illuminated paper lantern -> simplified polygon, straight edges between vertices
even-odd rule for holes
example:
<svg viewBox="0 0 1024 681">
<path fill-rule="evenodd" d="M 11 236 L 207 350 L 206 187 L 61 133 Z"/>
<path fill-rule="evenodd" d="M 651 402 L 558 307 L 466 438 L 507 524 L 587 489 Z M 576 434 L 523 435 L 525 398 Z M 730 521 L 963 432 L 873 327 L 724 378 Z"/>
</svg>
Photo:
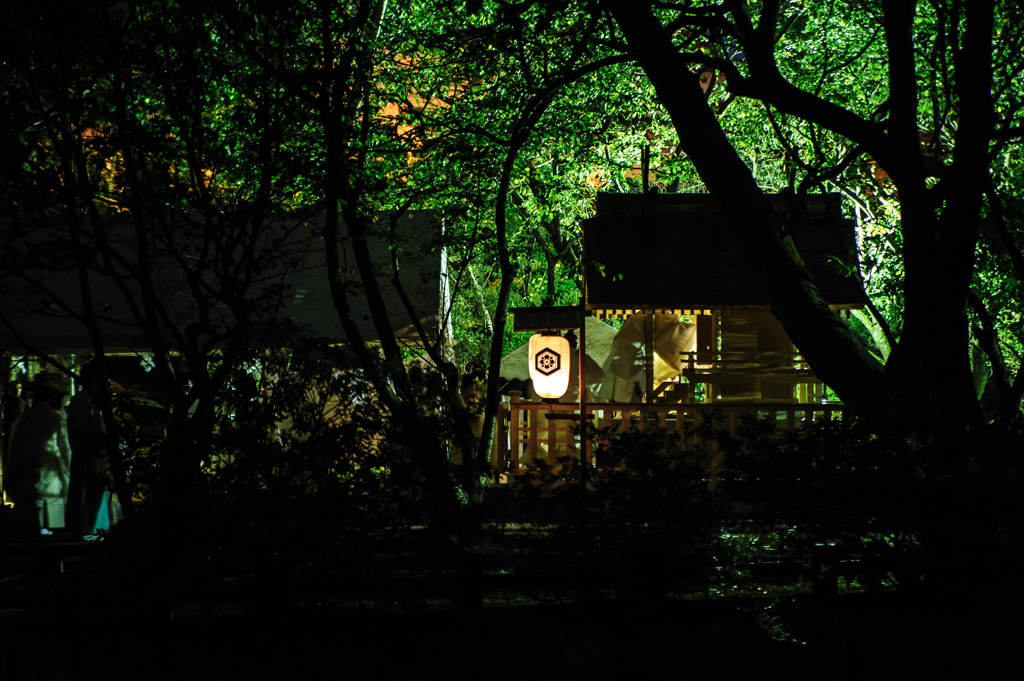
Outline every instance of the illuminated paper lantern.
<svg viewBox="0 0 1024 681">
<path fill-rule="evenodd" d="M 567 390 L 569 381 L 571 364 L 570 347 L 567 339 L 559 335 L 535 334 L 529 339 L 529 369 L 535 392 L 541 397 L 547 399 L 559 399 Z"/>
</svg>

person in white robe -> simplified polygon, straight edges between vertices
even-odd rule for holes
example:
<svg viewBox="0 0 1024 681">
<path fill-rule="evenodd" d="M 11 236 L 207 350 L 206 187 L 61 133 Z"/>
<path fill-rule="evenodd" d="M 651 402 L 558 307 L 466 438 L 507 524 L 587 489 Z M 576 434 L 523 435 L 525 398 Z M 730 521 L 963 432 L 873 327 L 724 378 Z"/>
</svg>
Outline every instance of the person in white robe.
<svg viewBox="0 0 1024 681">
<path fill-rule="evenodd" d="M 10 444 L 8 471 L 11 495 L 15 503 L 15 510 L 22 518 L 24 522 L 44 535 L 52 534 L 52 530 L 65 527 L 65 509 L 69 488 L 71 453 L 63 404 L 64 392 L 50 385 L 37 376 L 36 380 L 27 387 L 31 390 L 31 405 L 23 411 L 14 424 Z"/>
</svg>

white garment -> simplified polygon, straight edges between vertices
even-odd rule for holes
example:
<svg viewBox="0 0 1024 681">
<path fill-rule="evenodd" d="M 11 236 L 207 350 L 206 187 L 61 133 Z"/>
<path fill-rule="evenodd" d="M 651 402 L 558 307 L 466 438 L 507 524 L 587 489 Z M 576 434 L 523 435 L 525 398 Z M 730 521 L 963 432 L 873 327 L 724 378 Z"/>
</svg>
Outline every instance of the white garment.
<svg viewBox="0 0 1024 681">
<path fill-rule="evenodd" d="M 646 314 L 635 314 L 626 319 L 612 343 L 612 347 L 603 367 L 603 378 L 598 397 L 614 402 L 641 402 L 646 388 L 646 380 L 644 368 Z M 656 314 L 654 318 L 654 380 L 657 385 L 681 373 L 681 353 L 694 351 L 696 347 L 696 325 L 683 323 L 674 315 Z"/>
<path fill-rule="evenodd" d="M 9 488 L 16 505 L 36 506 L 39 528 L 64 528 L 64 508 L 69 489 L 71 454 L 66 424 L 66 417 L 62 410 L 54 409 L 43 400 L 38 399 L 16 419 L 11 438 L 8 471 L 11 481 Z"/>
</svg>

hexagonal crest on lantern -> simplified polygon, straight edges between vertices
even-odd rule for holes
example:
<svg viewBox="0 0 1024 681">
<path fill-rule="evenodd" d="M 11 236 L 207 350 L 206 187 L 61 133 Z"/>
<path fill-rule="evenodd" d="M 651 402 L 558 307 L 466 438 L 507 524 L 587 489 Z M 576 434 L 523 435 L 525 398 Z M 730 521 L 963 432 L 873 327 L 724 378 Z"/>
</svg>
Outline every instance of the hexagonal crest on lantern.
<svg viewBox="0 0 1024 681">
<path fill-rule="evenodd" d="M 545 348 L 535 356 L 535 366 L 537 371 L 546 376 L 550 376 L 561 368 L 561 359 L 560 354 L 549 348 Z"/>
</svg>

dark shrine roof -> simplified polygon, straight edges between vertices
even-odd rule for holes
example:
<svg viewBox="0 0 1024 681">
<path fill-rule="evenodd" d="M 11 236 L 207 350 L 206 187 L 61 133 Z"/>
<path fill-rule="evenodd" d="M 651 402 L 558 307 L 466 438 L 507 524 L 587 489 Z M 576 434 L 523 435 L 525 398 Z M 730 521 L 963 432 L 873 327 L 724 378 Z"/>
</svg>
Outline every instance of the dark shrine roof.
<svg viewBox="0 0 1024 681">
<path fill-rule="evenodd" d="M 768 289 L 742 255 L 737 236 L 725 222 L 714 199 L 709 194 L 604 194 L 598 194 L 597 217 L 583 221 L 588 309 L 592 309 L 761 307 L 770 305 Z M 841 217 L 838 195 L 807 195 L 804 206 L 791 221 L 793 241 L 826 302 L 835 307 L 861 307 L 868 301 L 857 276 L 845 274 L 857 267 L 854 222 Z M 777 213 L 790 213 L 795 198 L 791 195 L 768 196 Z"/>
</svg>

